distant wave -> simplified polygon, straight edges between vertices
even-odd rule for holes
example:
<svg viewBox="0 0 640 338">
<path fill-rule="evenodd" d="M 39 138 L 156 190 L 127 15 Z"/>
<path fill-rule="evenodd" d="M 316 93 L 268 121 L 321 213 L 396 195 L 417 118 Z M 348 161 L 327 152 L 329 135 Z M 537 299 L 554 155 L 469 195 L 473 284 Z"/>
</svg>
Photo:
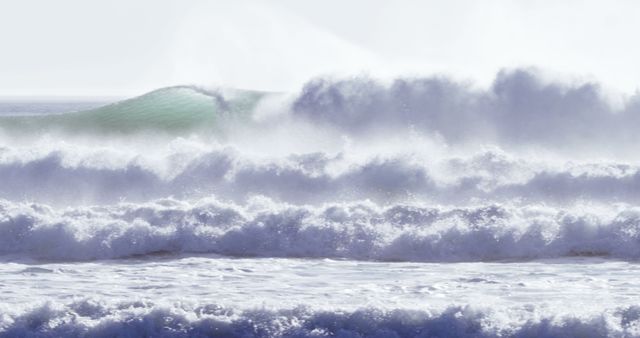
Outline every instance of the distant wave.
<svg viewBox="0 0 640 338">
<path fill-rule="evenodd" d="M 27 134 L 37 134 L 45 132 L 58 132 L 68 135 L 92 135 L 98 137 L 108 135 L 124 135 L 143 132 L 158 132 L 172 134 L 188 133 L 192 131 L 221 132 L 223 124 L 235 120 L 246 120 L 264 93 L 252 91 L 237 91 L 227 90 L 226 96 L 220 91 L 208 91 L 197 87 L 179 86 L 160 89 L 141 96 L 89 110 L 45 115 L 32 115 L 0 116 L 0 130 L 10 135 L 28 136 Z"/>
<path fill-rule="evenodd" d="M 141 204 L 125 204 L 57 210 L 41 204 L 18 204 L 6 201 L 0 202 L 0 255 L 51 260 L 85 260 L 118 258 L 159 253 L 211 253 L 241 257 L 300 257 L 433 262 L 511 260 L 575 256 L 603 256 L 634 260 L 640 258 L 640 210 L 633 207 L 601 207 L 587 206 L 563 209 L 532 205 L 528 206 L 492 205 L 462 208 L 397 205 L 381 207 L 369 202 L 326 205 L 322 207 L 294 206 L 258 198 L 243 207 L 208 199 L 192 202 L 162 200 Z"/>
<path fill-rule="evenodd" d="M 37 99 L 19 98 L 0 98 L 0 117 L 7 116 L 28 116 L 76 112 L 89 110 L 105 106 L 113 102 L 114 98 L 110 100 L 106 98 L 100 99 L 84 99 L 77 101 L 72 98 L 68 99 L 36 98 Z M 72 100 L 70 103 L 66 100 Z"/>
<path fill-rule="evenodd" d="M 391 310 L 371 308 L 352 311 L 329 311 L 315 310 L 302 306 L 290 309 L 271 310 L 267 309 L 240 310 L 212 304 L 204 305 L 157 305 L 136 301 L 110 304 L 87 299 L 63 305 L 49 303 L 20 313 L 0 313 L 0 337 L 128 337 L 132 336 L 161 337 L 341 337 L 557 337 L 637 337 L 640 323 L 640 308 L 636 306 L 606 310 L 586 316 L 557 315 L 545 310 L 543 315 L 537 315 L 530 309 L 516 316 L 480 307 L 468 306 L 453 306 L 443 311 Z"/>
</svg>

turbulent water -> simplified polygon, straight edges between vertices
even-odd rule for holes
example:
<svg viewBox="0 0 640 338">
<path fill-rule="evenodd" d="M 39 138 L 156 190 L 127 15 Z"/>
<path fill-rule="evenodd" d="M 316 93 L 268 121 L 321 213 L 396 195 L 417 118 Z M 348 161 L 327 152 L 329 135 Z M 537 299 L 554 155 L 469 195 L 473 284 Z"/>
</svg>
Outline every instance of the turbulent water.
<svg viewBox="0 0 640 338">
<path fill-rule="evenodd" d="M 640 264 L 640 162 L 635 150 L 639 141 L 640 101 L 636 95 L 614 106 L 596 85 L 546 82 L 527 70 L 500 73 L 490 88 L 480 89 L 443 78 L 405 78 L 386 83 L 366 78 L 312 80 L 297 94 L 174 86 L 112 104 L 85 103 L 0 102 L 0 337 L 501 337 L 640 337 Z"/>
</svg>

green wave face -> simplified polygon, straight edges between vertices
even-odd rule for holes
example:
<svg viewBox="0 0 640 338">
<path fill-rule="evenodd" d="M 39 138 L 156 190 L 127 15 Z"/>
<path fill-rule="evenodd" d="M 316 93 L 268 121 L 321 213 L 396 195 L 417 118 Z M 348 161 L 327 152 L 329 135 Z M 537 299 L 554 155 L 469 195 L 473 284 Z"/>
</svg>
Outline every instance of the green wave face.
<svg viewBox="0 0 640 338">
<path fill-rule="evenodd" d="M 207 92 L 193 87 L 171 87 L 157 90 L 141 96 L 91 110 L 52 115 L 28 116 L 8 116 L 0 117 L 0 128 L 6 132 L 19 134 L 53 131 L 78 134 L 89 133 L 116 134 L 128 134 L 146 131 L 156 131 L 172 134 L 196 131 L 206 131 L 219 132 L 230 123 L 247 121 L 256 105 L 265 93 L 253 91 L 227 91 L 224 95 L 218 92 Z"/>
</svg>

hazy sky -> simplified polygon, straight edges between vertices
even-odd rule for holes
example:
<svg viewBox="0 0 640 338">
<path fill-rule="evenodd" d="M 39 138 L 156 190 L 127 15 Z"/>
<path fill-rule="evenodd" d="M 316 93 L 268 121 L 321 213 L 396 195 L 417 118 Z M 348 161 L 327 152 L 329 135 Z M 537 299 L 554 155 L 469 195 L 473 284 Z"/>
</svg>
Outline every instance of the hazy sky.
<svg viewBox="0 0 640 338">
<path fill-rule="evenodd" d="M 133 95 L 166 85 L 185 84 L 218 85 L 273 90 L 296 90 L 309 78 L 320 75 L 356 75 L 368 73 L 377 76 L 445 74 L 483 84 L 491 80 L 497 70 L 506 67 L 537 66 L 559 76 L 600 81 L 617 90 L 633 93 L 640 83 L 640 46 L 635 42 L 640 31 L 640 1 L 465 1 L 291 0 L 269 1 L 127 0 L 92 1 L 88 0 L 0 0 L 0 96 L 31 95 Z"/>
</svg>

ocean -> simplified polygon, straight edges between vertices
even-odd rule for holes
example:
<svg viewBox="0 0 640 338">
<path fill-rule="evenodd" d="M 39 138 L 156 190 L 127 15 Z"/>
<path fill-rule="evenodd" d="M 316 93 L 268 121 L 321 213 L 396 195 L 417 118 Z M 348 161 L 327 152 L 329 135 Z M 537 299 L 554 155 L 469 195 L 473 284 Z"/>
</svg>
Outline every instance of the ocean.
<svg viewBox="0 0 640 338">
<path fill-rule="evenodd" d="M 366 78 L 312 80 L 298 93 L 275 93 L 222 88 L 170 87 L 122 101 L 79 100 L 5 100 L 0 102 L 0 337 L 640 337 L 640 165 L 636 154 L 639 101 L 633 99 L 621 107 L 611 107 L 595 86 L 545 82 L 526 70 L 500 74 L 490 89 L 480 89 L 442 78 L 407 78 L 385 83 Z"/>
</svg>

